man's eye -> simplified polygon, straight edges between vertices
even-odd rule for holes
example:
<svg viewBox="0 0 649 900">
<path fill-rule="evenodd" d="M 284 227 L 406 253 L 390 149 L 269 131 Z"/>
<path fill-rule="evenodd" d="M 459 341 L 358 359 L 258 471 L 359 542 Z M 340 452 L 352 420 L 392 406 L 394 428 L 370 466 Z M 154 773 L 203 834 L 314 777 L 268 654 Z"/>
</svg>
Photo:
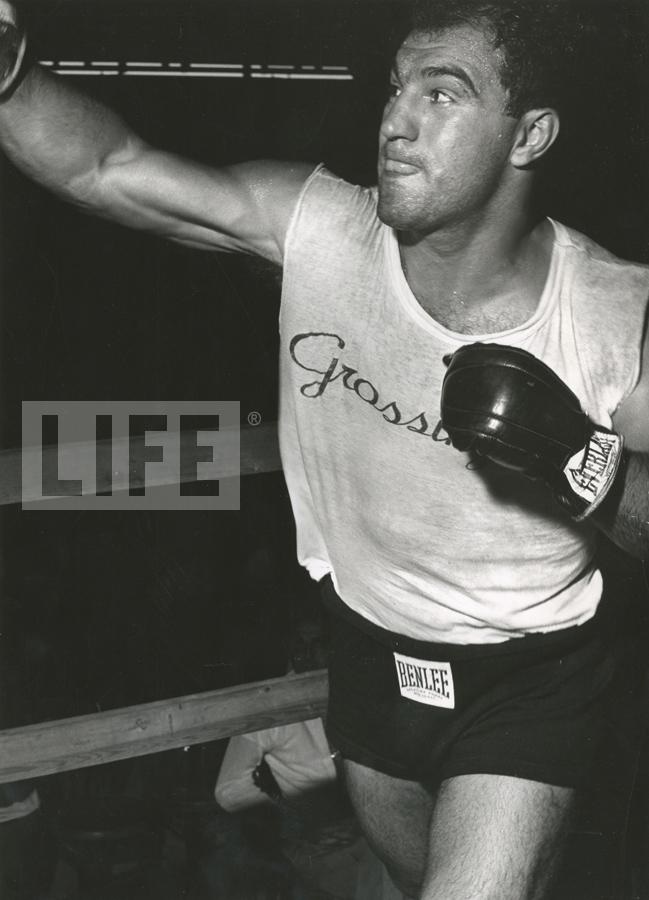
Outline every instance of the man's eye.
<svg viewBox="0 0 649 900">
<path fill-rule="evenodd" d="M 450 104 L 452 101 L 450 96 L 443 91 L 437 89 L 433 89 L 426 94 L 427 99 L 432 103 L 438 105 L 443 105 Z"/>
<path fill-rule="evenodd" d="M 398 85 L 391 83 L 388 89 L 388 94 L 389 98 L 394 98 L 398 97 L 401 93 L 401 89 Z"/>
</svg>

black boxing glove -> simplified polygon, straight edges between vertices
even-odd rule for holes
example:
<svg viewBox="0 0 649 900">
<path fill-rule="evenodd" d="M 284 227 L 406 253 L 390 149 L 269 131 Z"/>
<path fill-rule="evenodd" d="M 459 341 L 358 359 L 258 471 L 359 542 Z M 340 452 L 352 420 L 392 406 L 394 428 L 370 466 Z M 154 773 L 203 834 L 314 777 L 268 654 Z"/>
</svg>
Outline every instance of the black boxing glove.
<svg viewBox="0 0 649 900">
<path fill-rule="evenodd" d="M 622 455 L 622 437 L 606 428 L 595 424 L 581 408 L 578 398 L 552 370 L 529 352 L 506 345 L 475 343 L 461 348 L 444 360 L 448 365 L 443 384 L 441 400 L 441 422 L 454 447 L 463 451 L 472 451 L 500 465 L 520 472 L 533 479 L 541 479 L 550 486 L 559 502 L 578 521 L 589 515 L 601 504 L 614 482 Z"/>
<path fill-rule="evenodd" d="M 21 71 L 25 55 L 26 45 L 26 40 L 15 5 L 5 0 L 0 0 L 0 98 L 8 95 L 15 85 Z"/>
</svg>

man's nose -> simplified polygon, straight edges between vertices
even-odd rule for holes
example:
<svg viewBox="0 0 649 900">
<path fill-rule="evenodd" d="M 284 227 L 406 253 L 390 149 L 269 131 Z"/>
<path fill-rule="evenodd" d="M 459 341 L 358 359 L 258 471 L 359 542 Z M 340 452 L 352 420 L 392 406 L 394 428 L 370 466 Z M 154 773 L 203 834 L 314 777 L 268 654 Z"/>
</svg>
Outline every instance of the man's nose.
<svg viewBox="0 0 649 900">
<path fill-rule="evenodd" d="M 418 122 L 412 100 L 403 93 L 388 102 L 384 111 L 381 127 L 381 134 L 387 140 L 393 140 L 402 139 L 410 141 L 416 140 L 419 130 Z"/>
</svg>

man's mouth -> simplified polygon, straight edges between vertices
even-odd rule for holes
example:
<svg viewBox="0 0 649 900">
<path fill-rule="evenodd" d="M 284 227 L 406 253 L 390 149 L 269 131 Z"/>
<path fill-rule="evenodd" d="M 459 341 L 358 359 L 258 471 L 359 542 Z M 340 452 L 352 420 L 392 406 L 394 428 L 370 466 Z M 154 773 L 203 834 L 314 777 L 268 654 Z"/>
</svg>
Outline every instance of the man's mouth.
<svg viewBox="0 0 649 900">
<path fill-rule="evenodd" d="M 383 164 L 383 172 L 391 175 L 406 176 L 415 174 L 419 171 L 419 167 L 401 159 L 392 157 L 384 157 Z"/>
</svg>

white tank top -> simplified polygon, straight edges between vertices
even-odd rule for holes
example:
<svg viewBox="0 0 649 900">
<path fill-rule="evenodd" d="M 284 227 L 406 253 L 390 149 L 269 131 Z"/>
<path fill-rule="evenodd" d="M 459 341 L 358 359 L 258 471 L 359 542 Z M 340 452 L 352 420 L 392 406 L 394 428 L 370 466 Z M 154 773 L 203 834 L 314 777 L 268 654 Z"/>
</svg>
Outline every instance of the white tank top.
<svg viewBox="0 0 649 900">
<path fill-rule="evenodd" d="M 649 268 L 620 261 L 583 236 L 553 222 L 555 238 L 547 282 L 535 314 L 520 327 L 495 334 L 469 335 L 451 332 L 434 321 L 420 306 L 403 277 L 395 232 L 377 219 L 375 190 L 350 185 L 319 167 L 307 181 L 293 215 L 286 242 L 281 314 L 280 441 L 283 464 L 296 522 L 298 559 L 316 580 L 330 572 L 342 601 L 373 623 L 413 638 L 450 643 L 494 643 L 533 632 L 548 632 L 583 623 L 593 616 L 602 592 L 602 579 L 593 564 L 595 532 L 590 523 L 575 524 L 556 506 L 547 487 L 489 463 L 474 471 L 467 455 L 451 447 L 439 423 L 440 391 L 445 369 L 442 357 L 464 344 L 482 340 L 521 347 L 539 357 L 569 385 L 593 420 L 610 427 L 612 414 L 637 383 L 644 312 L 649 291 Z"/>
</svg>

